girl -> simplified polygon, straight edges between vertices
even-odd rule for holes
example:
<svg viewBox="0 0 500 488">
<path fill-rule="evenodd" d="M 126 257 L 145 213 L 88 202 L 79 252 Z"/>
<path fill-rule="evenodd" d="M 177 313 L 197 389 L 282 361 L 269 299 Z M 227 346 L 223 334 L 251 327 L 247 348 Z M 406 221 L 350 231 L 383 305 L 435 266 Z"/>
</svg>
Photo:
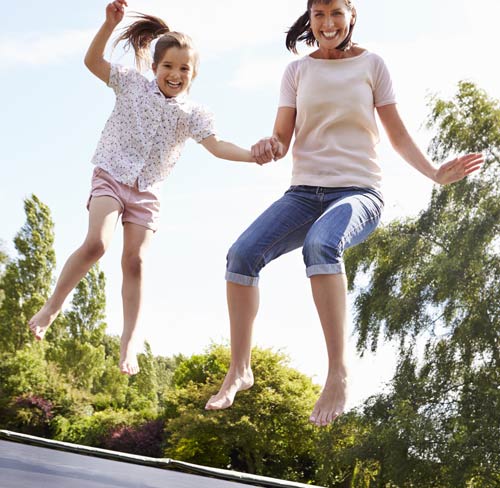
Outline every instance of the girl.
<svg viewBox="0 0 500 488">
<path fill-rule="evenodd" d="M 89 226 L 87 235 L 82 245 L 69 258 L 62 271 L 53 294 L 28 323 L 37 340 L 42 340 L 48 328 L 58 315 L 67 296 L 108 247 L 118 219 L 121 213 L 124 232 L 124 245 L 122 259 L 123 282 L 122 291 L 124 324 L 121 339 L 120 371 L 133 376 L 139 371 L 136 355 L 135 333 L 141 307 L 143 258 L 151 238 L 157 227 L 159 215 L 159 192 L 161 184 L 175 164 L 186 139 L 190 137 L 200 143 L 216 157 L 235 161 L 256 162 L 249 151 L 216 138 L 212 117 L 204 108 L 188 99 L 187 94 L 198 69 L 198 55 L 188 35 L 171 31 L 161 19 L 146 15 L 139 15 L 139 20 L 129 26 L 115 42 L 124 41 L 134 48 L 138 68 L 148 63 L 150 43 L 158 37 L 151 66 L 156 79 L 149 81 L 137 71 L 104 60 L 104 50 L 113 31 L 123 18 L 127 0 L 116 0 L 106 6 L 106 20 L 94 38 L 85 57 L 85 64 L 90 71 L 114 90 L 116 95 L 116 105 L 104 129 L 92 161 L 95 165 L 88 204 Z"/>
<path fill-rule="evenodd" d="M 292 185 L 285 195 L 260 216 L 240 237 L 229 251 L 227 261 L 227 293 L 231 332 L 231 364 L 220 391 L 207 402 L 206 409 L 223 409 L 231 405 L 237 392 L 253 386 L 253 374 L 250 366 L 252 326 L 259 306 L 258 280 L 259 272 L 267 263 L 285 253 L 301 247 L 315 303 L 326 341 L 329 364 L 326 383 L 309 420 L 317 425 L 327 425 L 343 412 L 346 399 L 347 373 L 344 356 L 344 343 L 346 320 L 347 286 L 342 258 L 343 250 L 365 240 L 378 224 L 384 201 L 380 189 L 381 172 L 376 153 L 378 133 L 374 114 L 376 110 L 394 148 L 407 162 L 436 183 L 447 184 L 458 181 L 479 168 L 483 161 L 482 154 L 465 155 L 437 167 L 420 151 L 408 133 L 399 115 L 389 73 L 381 57 L 353 43 L 351 38 L 358 14 L 351 0 L 308 0 L 306 11 L 289 30 L 286 41 L 287 48 L 295 53 L 297 40 L 319 48 L 312 53 L 291 63 L 284 73 L 279 106 L 272 137 L 262 139 L 252 147 L 252 153 L 259 164 L 286 156 L 294 132 Z"/>
</svg>

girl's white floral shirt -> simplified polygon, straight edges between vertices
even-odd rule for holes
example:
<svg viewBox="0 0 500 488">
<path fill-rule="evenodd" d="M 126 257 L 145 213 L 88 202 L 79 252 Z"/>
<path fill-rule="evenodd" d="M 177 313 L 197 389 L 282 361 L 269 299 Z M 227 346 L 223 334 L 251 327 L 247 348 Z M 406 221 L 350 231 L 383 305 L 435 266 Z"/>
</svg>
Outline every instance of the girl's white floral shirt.
<svg viewBox="0 0 500 488">
<path fill-rule="evenodd" d="M 213 116 L 207 109 L 184 96 L 168 98 L 162 94 L 155 79 L 151 81 L 136 70 L 112 63 L 109 81 L 109 86 L 115 91 L 116 99 L 115 106 L 102 132 L 92 163 L 102 168 L 110 174 L 119 182 L 129 186 L 137 186 L 140 191 L 157 189 L 175 165 L 186 140 L 192 137 L 197 143 L 215 134 Z"/>
</svg>

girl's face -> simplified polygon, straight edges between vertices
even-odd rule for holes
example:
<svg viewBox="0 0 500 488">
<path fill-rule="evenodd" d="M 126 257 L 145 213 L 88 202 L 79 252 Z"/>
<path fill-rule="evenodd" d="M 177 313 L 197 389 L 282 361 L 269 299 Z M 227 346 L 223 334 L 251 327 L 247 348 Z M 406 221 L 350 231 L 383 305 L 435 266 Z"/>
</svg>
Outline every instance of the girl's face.
<svg viewBox="0 0 500 488">
<path fill-rule="evenodd" d="M 315 38 L 319 44 L 320 48 L 331 50 L 337 48 L 347 36 L 349 32 L 350 26 L 354 24 L 355 18 L 352 11 L 348 8 L 343 0 L 331 0 L 327 5 L 319 2 L 313 3 L 310 13 L 310 21 L 311 29 Z"/>
<path fill-rule="evenodd" d="M 159 64 L 153 63 L 152 68 L 156 77 L 157 83 L 162 93 L 167 97 L 176 97 L 188 91 L 193 77 L 194 69 L 194 62 L 192 49 L 172 47 L 166 50 Z"/>
</svg>

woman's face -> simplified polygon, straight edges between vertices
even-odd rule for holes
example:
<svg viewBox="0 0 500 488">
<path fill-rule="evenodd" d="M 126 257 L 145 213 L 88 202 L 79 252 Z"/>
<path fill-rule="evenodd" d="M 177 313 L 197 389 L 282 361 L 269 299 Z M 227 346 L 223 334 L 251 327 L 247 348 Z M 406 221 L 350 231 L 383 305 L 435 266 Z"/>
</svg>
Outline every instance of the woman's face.
<svg viewBox="0 0 500 488">
<path fill-rule="evenodd" d="M 337 48 L 344 40 L 347 36 L 351 25 L 354 24 L 355 18 L 352 11 L 348 8 L 343 0 L 331 0 L 327 5 L 321 2 L 313 3 L 310 13 L 310 23 L 312 32 L 320 47 L 328 50 Z"/>
</svg>

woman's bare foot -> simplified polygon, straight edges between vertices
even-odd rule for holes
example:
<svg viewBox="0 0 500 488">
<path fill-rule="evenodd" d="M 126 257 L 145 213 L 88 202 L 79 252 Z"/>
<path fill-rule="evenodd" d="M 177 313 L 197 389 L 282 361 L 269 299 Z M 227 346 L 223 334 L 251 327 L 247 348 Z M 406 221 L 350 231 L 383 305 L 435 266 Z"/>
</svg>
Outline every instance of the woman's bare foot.
<svg viewBox="0 0 500 488">
<path fill-rule="evenodd" d="M 238 392 L 246 390 L 252 387 L 254 383 L 254 377 L 251 369 L 246 369 L 241 373 L 235 372 L 230 368 L 218 393 L 209 399 L 205 407 L 206 410 L 219 410 L 228 408 L 233 404 L 235 396 Z"/>
<path fill-rule="evenodd" d="M 345 374 L 334 373 L 336 374 L 330 374 L 326 381 L 325 386 L 314 408 L 309 420 L 314 424 L 318 426 L 327 426 L 343 413 L 345 406 L 347 394 L 347 378 Z"/>
<path fill-rule="evenodd" d="M 52 310 L 48 302 L 46 302 L 44 306 L 32 317 L 28 324 L 32 332 L 37 340 L 42 340 L 44 337 L 49 327 L 54 321 L 57 317 L 61 309 Z"/>
<path fill-rule="evenodd" d="M 140 370 L 137 358 L 136 348 L 133 345 L 131 340 L 125 340 L 122 338 L 120 350 L 120 360 L 119 364 L 120 372 L 124 374 L 131 375 L 137 374 Z"/>
</svg>

